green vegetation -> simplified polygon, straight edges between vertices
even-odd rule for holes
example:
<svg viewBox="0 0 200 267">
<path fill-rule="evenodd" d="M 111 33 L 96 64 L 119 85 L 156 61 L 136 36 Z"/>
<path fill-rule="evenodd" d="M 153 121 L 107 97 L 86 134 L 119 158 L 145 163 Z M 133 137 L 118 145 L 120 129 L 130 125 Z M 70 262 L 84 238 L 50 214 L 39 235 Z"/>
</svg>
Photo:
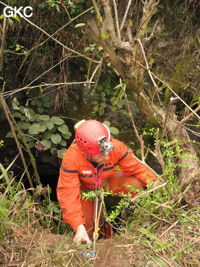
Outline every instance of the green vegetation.
<svg viewBox="0 0 200 267">
<path fill-rule="evenodd" d="M 1 13 L 5 4 L 13 6 L 33 6 L 33 17 L 26 19 L 19 16 L 6 18 L 0 13 L 0 106 L 1 110 L 0 121 L 0 266 L 50 267 L 79 266 L 115 266 L 156 267 L 199 266 L 200 233 L 199 186 L 199 158 L 200 153 L 199 132 L 200 123 L 199 116 L 200 104 L 199 55 L 199 14 L 200 0 L 169 1 L 162 0 L 129 1 L 44 0 L 40 1 L 6 0 L 0 1 Z M 109 240 L 97 240 L 96 247 L 97 257 L 94 261 L 82 256 L 80 252 L 92 249 L 84 246 L 77 247 L 72 243 L 73 235 L 72 231 L 63 221 L 58 203 L 51 200 L 51 188 L 43 186 L 37 171 L 38 157 L 45 155 L 48 160 L 60 160 L 72 140 L 74 122 L 91 118 L 98 119 L 108 126 L 112 134 L 126 143 L 142 161 L 146 161 L 160 176 L 158 183 L 149 183 L 145 191 L 136 190 L 137 194 L 132 200 L 130 195 L 122 195 L 109 207 L 105 207 L 107 199 L 112 196 L 111 192 L 102 192 L 104 201 L 102 207 L 106 220 L 112 223 L 116 232 L 115 236 Z M 92 191 L 84 195 L 94 200 L 96 193 Z"/>
<path fill-rule="evenodd" d="M 30 105 L 35 109 L 33 109 L 28 106 L 20 106 L 16 99 L 14 99 L 13 104 L 14 114 L 13 112 L 14 118 L 18 121 L 18 125 L 23 133 L 25 134 L 25 138 L 30 148 L 37 146 L 38 151 L 50 149 L 52 153 L 56 152 L 59 158 L 62 158 L 67 146 L 67 140 L 72 136 L 64 120 L 56 116 L 50 116 L 44 114 L 46 110 L 50 108 L 51 103 L 49 97 L 43 96 L 38 99 L 32 100 Z M 6 136 L 8 137 L 12 136 L 12 133 L 10 133 Z"/>
<path fill-rule="evenodd" d="M 173 189 L 169 184 L 150 192 L 154 185 L 149 184 L 146 194 L 139 192 L 130 204 L 130 196 L 121 195 L 121 199 L 107 218 L 118 230 L 116 234 L 112 239 L 116 242 L 111 244 L 111 240 L 98 240 L 96 244 L 96 253 L 103 254 L 107 244 L 110 248 L 107 255 L 107 259 L 103 258 L 109 262 L 116 254 L 121 255 L 118 262 L 121 262 L 123 256 L 125 267 L 130 262 L 137 262 L 138 266 L 145 266 L 150 262 L 156 266 L 198 266 L 198 262 L 200 243 L 199 244 L 200 211 L 199 207 L 190 209 L 186 206 L 182 207 L 169 196 L 168 191 Z M 36 190 L 32 192 L 24 189 L 22 181 L 23 175 L 18 183 L 16 182 L 10 171 L 12 166 L 16 160 L 17 156 L 13 161 L 6 169 L 0 164 L 1 173 L 0 178 L 1 184 L 0 207 L 0 263 L 8 264 L 11 254 L 19 265 L 23 263 L 26 265 L 37 262 L 37 266 L 47 266 L 47 264 L 60 267 L 65 266 L 93 266 L 94 261 L 86 258 L 81 255 L 81 251 L 88 251 L 84 245 L 77 247 L 72 243 L 72 232 L 61 219 L 60 211 L 56 203 L 50 200 L 48 191 L 44 199 L 38 202 Z M 90 192 L 89 197 L 95 198 L 96 194 Z M 109 193 L 104 193 L 106 198 Z M 129 209 L 129 215 L 125 214 Z"/>
</svg>

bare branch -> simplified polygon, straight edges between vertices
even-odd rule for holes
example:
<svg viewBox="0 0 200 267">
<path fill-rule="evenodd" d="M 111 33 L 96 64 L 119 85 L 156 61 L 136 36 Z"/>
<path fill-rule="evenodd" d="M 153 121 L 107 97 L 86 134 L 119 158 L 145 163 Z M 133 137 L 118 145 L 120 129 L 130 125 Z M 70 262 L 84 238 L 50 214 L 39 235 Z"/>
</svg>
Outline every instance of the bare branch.
<svg viewBox="0 0 200 267">
<path fill-rule="evenodd" d="M 12 121 L 13 119 L 13 117 L 6 103 L 2 93 L 0 93 L 0 102 L 1 104 L 7 119 L 14 139 L 19 152 L 20 157 L 26 174 L 30 185 L 33 189 L 33 184 L 30 173 L 29 173 L 23 152 L 19 141 L 17 135 L 15 128 Z"/>
<path fill-rule="evenodd" d="M 98 6 L 96 2 L 96 0 L 92 0 L 93 5 L 95 9 L 97 16 L 97 20 L 99 25 L 103 24 L 102 23 L 102 17 L 99 10 Z"/>
<path fill-rule="evenodd" d="M 30 89 L 42 87 L 49 87 L 47 88 L 52 87 L 64 85 L 63 86 L 69 85 L 86 84 L 90 83 L 94 83 L 95 82 L 84 81 L 82 82 L 71 82 L 61 83 L 45 84 L 47 83 L 43 84 L 40 84 L 32 86 L 28 86 L 13 90 L 7 91 L 2 95 L 5 97 L 7 97 L 14 94 L 27 89 Z"/>
<path fill-rule="evenodd" d="M 120 43 L 121 41 L 121 35 L 119 25 L 119 21 L 117 9 L 116 1 L 114 0 L 113 1 L 114 11 L 116 24 L 116 28 L 119 41 Z"/>
<path fill-rule="evenodd" d="M 91 76 L 89 80 L 89 87 L 90 85 L 91 83 L 92 85 L 92 81 L 98 69 L 102 66 L 103 60 L 103 59 L 102 57 L 100 64 L 97 65 Z"/>
<path fill-rule="evenodd" d="M 147 0 L 149 1 L 145 1 L 144 4 L 143 11 L 143 15 L 139 26 L 137 31 L 136 38 L 137 39 L 141 37 L 145 34 L 147 25 L 154 13 L 154 10 L 157 5 L 159 2 L 159 0 Z"/>
<path fill-rule="evenodd" d="M 122 30 L 127 16 L 130 6 L 132 2 L 132 0 L 129 0 L 125 13 L 120 27 L 120 32 Z"/>
<path fill-rule="evenodd" d="M 27 85 L 23 88 L 25 88 L 28 87 L 35 82 L 44 75 L 46 74 L 54 68 L 59 65 L 69 57 L 67 56 L 65 57 L 53 66 L 41 74 L 32 81 Z"/>
<path fill-rule="evenodd" d="M 161 184 L 156 187 L 144 192 L 140 194 L 135 196 L 135 197 L 131 199 L 131 202 L 133 202 L 137 199 L 143 197 L 145 195 L 149 194 L 149 193 L 154 191 L 158 189 L 166 186 L 167 185 L 166 181 L 165 183 Z"/>
<path fill-rule="evenodd" d="M 133 128 L 136 135 L 140 143 L 141 151 L 141 162 L 144 163 L 145 163 L 144 148 L 144 141 L 141 135 L 140 136 L 137 130 L 137 128 L 135 124 L 133 116 L 131 110 L 128 100 L 127 95 L 125 91 L 125 88 L 124 90 L 124 94 L 126 102 L 127 109 L 130 117 Z"/>
<path fill-rule="evenodd" d="M 116 35 L 113 19 L 111 8 L 109 4 L 109 0 L 101 0 L 102 4 L 102 5 L 104 9 L 105 18 L 102 27 L 102 34 L 105 34 L 107 32 L 109 33 L 112 40 L 115 46 L 116 44 L 116 47 L 119 41 Z"/>
<path fill-rule="evenodd" d="M 2 33 L 1 34 L 1 39 L 0 54 L 0 72 L 3 68 L 4 62 L 4 50 L 6 42 L 6 38 L 7 26 L 7 18 L 4 18 L 3 21 L 3 26 L 1 28 Z"/>
<path fill-rule="evenodd" d="M 189 114 L 178 123 L 177 128 L 179 126 L 188 120 L 193 116 L 194 116 L 194 113 L 192 112 Z M 199 106 L 193 111 L 196 113 L 200 110 L 200 106 Z"/>
<path fill-rule="evenodd" d="M 140 39 L 137 39 L 137 40 L 139 44 L 144 58 L 146 66 L 146 68 L 149 74 L 150 78 L 151 79 L 154 86 L 154 87 L 158 89 L 158 87 L 154 79 L 150 70 L 150 68 L 146 57 L 144 49 L 142 43 Z"/>
</svg>

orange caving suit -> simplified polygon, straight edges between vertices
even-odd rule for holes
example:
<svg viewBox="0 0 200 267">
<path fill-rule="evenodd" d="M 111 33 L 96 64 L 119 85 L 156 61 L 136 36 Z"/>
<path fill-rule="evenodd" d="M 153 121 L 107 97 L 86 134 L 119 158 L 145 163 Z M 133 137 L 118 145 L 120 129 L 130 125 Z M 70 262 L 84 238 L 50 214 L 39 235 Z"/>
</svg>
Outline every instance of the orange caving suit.
<svg viewBox="0 0 200 267">
<path fill-rule="evenodd" d="M 63 214 L 63 218 L 75 231 L 80 224 L 86 224 L 86 213 L 89 213 L 88 206 L 88 200 L 86 207 L 82 204 L 85 203 L 81 198 L 81 194 L 80 189 L 94 189 L 103 185 L 111 177 L 113 177 L 112 184 L 108 184 L 111 191 L 116 184 L 117 178 L 115 178 L 116 166 L 120 168 L 124 176 L 118 179 L 121 184 L 117 182 L 119 186 L 123 183 L 127 182 L 131 185 L 131 180 L 135 178 L 142 182 L 145 187 L 148 179 L 155 180 L 156 176 L 146 167 L 133 157 L 133 152 L 123 143 L 113 138 L 112 141 L 114 148 L 112 152 L 108 154 L 106 162 L 102 165 L 95 167 L 93 165 L 78 148 L 75 142 L 67 149 L 63 158 L 57 187 L 57 197 Z M 125 192 L 123 185 L 123 190 L 112 190 L 115 192 Z"/>
</svg>

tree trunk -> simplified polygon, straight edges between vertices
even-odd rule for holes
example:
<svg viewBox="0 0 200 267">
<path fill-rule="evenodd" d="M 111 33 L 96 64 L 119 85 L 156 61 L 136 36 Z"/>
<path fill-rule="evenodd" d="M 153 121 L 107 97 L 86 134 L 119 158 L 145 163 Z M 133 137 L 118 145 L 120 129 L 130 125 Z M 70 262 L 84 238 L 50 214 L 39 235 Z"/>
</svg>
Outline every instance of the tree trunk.
<svg viewBox="0 0 200 267">
<path fill-rule="evenodd" d="M 181 153 L 178 158 L 178 176 L 180 188 L 182 191 L 191 183 L 190 189 L 183 196 L 184 200 L 189 204 L 197 204 L 197 200 L 200 196 L 200 181 L 199 183 L 200 170 L 196 152 L 186 130 L 182 124 L 171 116 L 169 116 L 168 111 L 155 105 L 148 95 L 146 95 L 144 88 L 144 74 L 146 70 L 144 66 L 146 62 L 143 48 L 146 42 L 144 35 L 147 25 L 153 14 L 155 6 L 157 5 L 159 1 L 151 0 L 145 2 L 143 10 L 143 15 L 137 32 L 133 40 L 129 33 L 129 41 L 123 42 L 116 33 L 119 29 L 115 31 L 116 24 L 113 19 L 114 17 L 109 0 L 101 0 L 104 11 L 104 19 L 100 27 L 92 16 L 85 17 L 85 21 L 90 29 L 90 33 L 92 33 L 96 40 L 103 48 L 109 61 L 110 61 L 114 69 L 116 69 L 131 93 L 136 104 L 137 104 L 142 116 L 144 117 L 146 121 L 151 121 L 152 125 L 156 125 L 161 128 L 166 130 L 166 135 L 172 140 L 177 139 L 181 149 Z M 102 34 L 109 36 L 106 40 L 102 38 Z M 157 90 L 157 87 L 152 89 Z"/>
</svg>

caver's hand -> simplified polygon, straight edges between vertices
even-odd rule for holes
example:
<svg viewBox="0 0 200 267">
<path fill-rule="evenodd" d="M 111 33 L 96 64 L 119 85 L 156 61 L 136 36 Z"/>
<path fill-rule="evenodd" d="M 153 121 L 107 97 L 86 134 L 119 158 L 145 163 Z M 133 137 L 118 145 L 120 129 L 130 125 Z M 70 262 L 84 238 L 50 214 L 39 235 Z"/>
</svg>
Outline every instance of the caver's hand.
<svg viewBox="0 0 200 267">
<path fill-rule="evenodd" d="M 78 226 L 74 239 L 74 242 L 78 245 L 82 244 L 80 243 L 85 243 L 90 244 L 91 242 L 91 240 L 90 240 L 86 230 L 84 226 L 84 224 L 83 226 L 82 224 Z"/>
</svg>

